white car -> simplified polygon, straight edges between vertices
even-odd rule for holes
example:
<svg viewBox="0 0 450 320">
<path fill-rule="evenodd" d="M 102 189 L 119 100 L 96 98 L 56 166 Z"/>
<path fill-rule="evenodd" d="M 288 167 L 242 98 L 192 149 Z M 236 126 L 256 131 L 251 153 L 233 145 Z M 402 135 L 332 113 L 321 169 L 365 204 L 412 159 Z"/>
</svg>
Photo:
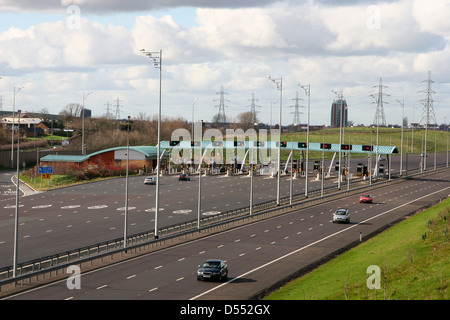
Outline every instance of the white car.
<svg viewBox="0 0 450 320">
<path fill-rule="evenodd" d="M 154 177 L 146 177 L 144 181 L 144 184 L 156 184 L 156 178 Z"/>
<path fill-rule="evenodd" d="M 340 222 L 349 223 L 350 221 L 350 215 L 348 209 L 342 208 L 340 208 L 336 210 L 336 211 L 333 215 L 333 220 L 332 218 L 333 223 Z"/>
</svg>

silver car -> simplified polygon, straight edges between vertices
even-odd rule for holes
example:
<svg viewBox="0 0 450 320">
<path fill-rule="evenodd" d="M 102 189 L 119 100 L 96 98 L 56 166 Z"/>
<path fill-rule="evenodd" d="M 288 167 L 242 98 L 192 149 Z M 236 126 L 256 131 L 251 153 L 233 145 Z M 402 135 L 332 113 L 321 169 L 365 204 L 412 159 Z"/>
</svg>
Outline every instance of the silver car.
<svg viewBox="0 0 450 320">
<path fill-rule="evenodd" d="M 333 223 L 340 222 L 349 223 L 350 221 L 350 215 L 348 209 L 342 208 L 338 208 L 333 215 L 333 220 L 332 218 Z"/>
<path fill-rule="evenodd" d="M 146 177 L 144 181 L 144 184 L 156 184 L 156 178 L 154 177 Z"/>
</svg>

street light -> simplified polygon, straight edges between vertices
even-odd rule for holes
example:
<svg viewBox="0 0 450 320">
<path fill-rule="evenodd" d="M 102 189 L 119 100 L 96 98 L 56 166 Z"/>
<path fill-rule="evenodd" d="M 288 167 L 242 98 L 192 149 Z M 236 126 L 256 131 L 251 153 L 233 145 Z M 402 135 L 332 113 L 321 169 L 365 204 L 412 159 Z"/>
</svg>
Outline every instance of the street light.
<svg viewBox="0 0 450 320">
<path fill-rule="evenodd" d="M 125 195 L 125 207 L 124 228 L 124 248 L 128 247 L 127 246 L 127 234 L 128 226 L 127 228 L 128 220 L 128 187 L 129 167 L 129 142 L 130 122 L 130 116 L 128 116 L 127 129 L 127 151 L 126 170 L 126 174 Z"/>
<path fill-rule="evenodd" d="M 310 116 L 310 83 L 306 86 L 300 85 L 300 83 L 297 84 L 306 91 L 305 92 L 305 93 L 308 97 L 308 107 L 307 126 L 307 140 L 306 159 L 306 166 L 305 193 L 305 197 L 308 197 L 308 174 L 309 168 L 308 170 L 309 156 L 309 136 Z"/>
<path fill-rule="evenodd" d="M 199 99 L 198 97 L 193 99 L 192 110 L 192 125 L 191 140 L 193 141 L 195 140 L 194 135 L 194 107 L 196 103 Z M 193 169 L 194 167 L 194 150 L 195 149 L 191 148 L 191 165 Z"/>
<path fill-rule="evenodd" d="M 200 98 L 195 98 L 193 99 L 192 112 L 192 133 L 191 131 L 192 140 L 194 140 L 194 107 L 196 103 L 199 99 Z"/>
<path fill-rule="evenodd" d="M 153 63 L 153 66 L 159 70 L 159 100 L 158 117 L 157 150 L 157 164 L 156 185 L 156 189 L 155 212 L 155 238 L 158 238 L 158 222 L 159 200 L 159 186 L 160 164 L 160 148 L 161 126 L 161 86 L 162 64 L 162 49 L 158 52 L 149 52 L 144 49 L 139 50 L 147 56 L 148 56 Z"/>
<path fill-rule="evenodd" d="M 85 141 L 85 135 L 84 131 L 85 125 L 85 116 L 84 112 L 85 106 L 85 99 L 93 92 L 88 92 L 87 95 L 84 91 L 83 93 L 83 98 L 82 103 L 83 101 L 82 108 L 82 145 L 81 147 L 82 155 L 84 155 L 86 154 Z"/>
<path fill-rule="evenodd" d="M 280 100 L 279 121 L 279 131 L 278 152 L 278 158 L 277 179 L 277 206 L 281 205 L 280 204 L 280 181 L 281 159 L 281 144 L 282 122 L 282 102 L 283 78 L 278 79 L 274 79 L 269 76 L 268 75 L 268 79 L 272 81 L 276 86 L 279 91 L 280 89 Z"/>
<path fill-rule="evenodd" d="M 340 191 L 341 187 L 341 149 L 342 139 L 343 113 L 343 96 L 342 91 L 337 92 L 333 90 L 332 90 L 337 96 L 337 98 L 340 102 L 340 129 L 339 148 L 339 164 L 338 169 L 339 167 L 338 176 L 338 188 Z"/>
<path fill-rule="evenodd" d="M 404 100 L 400 101 L 397 99 L 396 101 L 401 105 L 402 109 L 402 113 L 401 128 L 401 154 L 400 171 L 400 176 L 404 175 L 403 174 L 403 136 L 404 118 Z"/>
<path fill-rule="evenodd" d="M 18 245 L 18 229 L 19 223 L 18 225 L 19 207 L 19 196 L 20 190 L 19 185 L 20 181 L 19 176 L 20 158 L 19 160 L 20 140 L 20 118 L 21 110 L 18 110 L 18 120 L 19 132 L 17 150 L 17 169 L 16 176 L 17 180 L 16 185 L 16 198 L 15 219 L 15 223 L 14 221 L 15 226 L 14 237 L 13 268 L 13 278 L 17 277 L 16 276 L 17 267 Z"/>
<path fill-rule="evenodd" d="M 15 167 L 14 166 L 14 133 L 15 107 L 15 98 L 16 94 L 20 92 L 23 88 L 24 87 L 17 88 L 16 90 L 16 86 L 14 86 L 13 101 L 13 114 L 12 133 L 12 141 L 11 146 L 12 144 L 11 151 L 11 168 Z"/>
</svg>

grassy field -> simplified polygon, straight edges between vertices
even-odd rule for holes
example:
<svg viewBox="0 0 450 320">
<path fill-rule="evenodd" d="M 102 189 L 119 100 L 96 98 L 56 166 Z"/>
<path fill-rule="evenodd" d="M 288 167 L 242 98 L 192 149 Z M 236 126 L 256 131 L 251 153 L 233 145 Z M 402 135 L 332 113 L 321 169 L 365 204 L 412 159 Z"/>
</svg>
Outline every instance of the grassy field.
<svg viewBox="0 0 450 320">
<path fill-rule="evenodd" d="M 364 145 L 377 145 L 377 129 L 365 127 L 353 127 L 351 128 L 345 128 L 342 143 Z M 425 130 L 419 130 L 403 129 L 403 153 L 421 153 L 424 146 Z M 388 146 L 396 146 L 400 155 L 400 150 L 402 143 L 401 132 L 401 128 L 388 128 L 384 127 L 379 129 L 378 137 L 379 141 L 379 145 Z M 447 142 L 450 136 L 449 132 L 428 130 L 427 137 L 427 153 L 434 152 L 435 148 L 435 140 L 436 142 L 436 148 L 437 152 L 447 152 Z M 340 136 L 339 132 L 339 128 L 329 128 L 324 130 L 310 131 L 310 142 L 323 143 L 329 143 L 338 144 Z M 282 140 L 289 141 L 297 141 L 306 142 L 307 135 L 305 131 L 300 133 L 288 133 L 282 135 Z M 322 152 L 312 152 L 312 157 L 322 158 Z M 325 157 L 332 156 L 332 153 L 325 153 Z"/>
<path fill-rule="evenodd" d="M 29 175 L 20 174 L 20 179 L 31 187 L 36 190 L 42 191 L 59 187 L 67 186 L 77 184 L 86 183 L 86 180 L 78 181 L 76 177 L 72 175 L 52 175 L 50 181 L 47 179 L 41 179 L 41 175 L 36 176 L 36 183 L 34 177 L 31 179 Z M 88 180 L 93 181 L 100 180 L 103 178 L 99 178 L 95 179 Z M 41 186 L 42 183 L 42 188 Z"/>
<path fill-rule="evenodd" d="M 450 299 L 450 203 L 450 198 L 439 204 L 401 222 L 382 233 L 334 259 L 302 277 L 295 280 L 265 298 L 267 300 L 420 300 L 446 300 Z M 373 265 L 378 266 L 380 271 L 380 289 L 369 289 L 367 283 L 374 284 L 372 276 L 374 271 L 367 273 L 367 268 Z"/>
<path fill-rule="evenodd" d="M 341 144 L 367 145 L 377 145 L 377 129 L 366 127 L 349 127 L 344 129 Z M 419 129 L 412 130 L 410 129 L 403 129 L 403 156 L 407 153 L 421 153 L 425 145 L 425 130 Z M 398 154 L 394 154 L 394 156 L 400 156 L 402 143 L 401 128 L 393 128 L 381 127 L 378 132 L 378 144 L 381 146 L 396 146 L 398 150 Z M 427 153 L 434 153 L 436 147 L 436 152 L 447 152 L 447 143 L 450 143 L 450 136 L 449 132 L 428 130 L 427 135 Z M 340 136 L 340 132 L 339 128 L 328 128 L 324 130 L 310 131 L 309 143 L 328 143 L 339 144 Z M 306 132 L 299 132 L 283 133 L 281 140 L 291 142 L 289 141 L 307 142 L 307 133 Z M 322 152 L 309 152 L 310 159 L 322 159 Z M 282 160 L 287 160 L 289 153 L 289 149 L 282 151 Z M 325 159 L 329 159 L 333 156 L 333 152 L 324 152 Z M 351 157 L 366 156 L 368 154 L 359 154 L 353 153 Z"/>
</svg>

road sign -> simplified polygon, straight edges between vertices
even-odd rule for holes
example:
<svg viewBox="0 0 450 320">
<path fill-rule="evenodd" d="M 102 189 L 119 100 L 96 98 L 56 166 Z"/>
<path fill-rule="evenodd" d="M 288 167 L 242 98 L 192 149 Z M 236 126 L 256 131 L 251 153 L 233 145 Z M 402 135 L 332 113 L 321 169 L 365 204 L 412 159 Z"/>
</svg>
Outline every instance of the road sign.
<svg viewBox="0 0 450 320">
<path fill-rule="evenodd" d="M 51 178 L 51 174 L 45 173 L 43 173 L 42 176 L 43 179 L 50 179 Z"/>
<path fill-rule="evenodd" d="M 48 174 L 53 174 L 53 167 L 47 167 L 39 166 L 39 168 L 38 173 L 43 174 L 47 173 Z"/>
</svg>

